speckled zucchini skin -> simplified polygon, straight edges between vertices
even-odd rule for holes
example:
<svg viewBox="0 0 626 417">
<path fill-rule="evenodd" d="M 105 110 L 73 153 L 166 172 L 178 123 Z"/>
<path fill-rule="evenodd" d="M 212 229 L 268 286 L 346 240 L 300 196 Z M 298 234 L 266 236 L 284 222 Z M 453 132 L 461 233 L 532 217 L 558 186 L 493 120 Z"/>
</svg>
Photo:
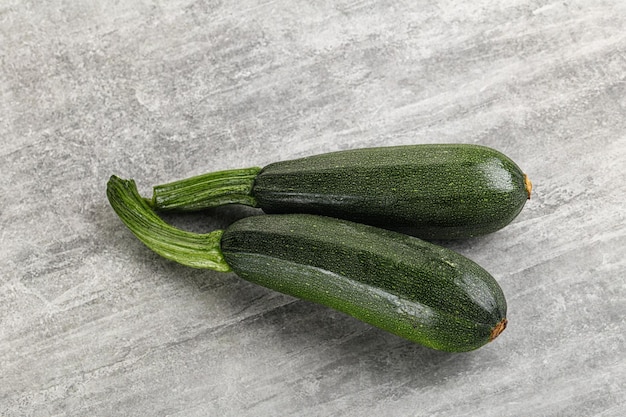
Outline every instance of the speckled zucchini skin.
<svg viewBox="0 0 626 417">
<path fill-rule="evenodd" d="M 450 239 L 471 237 L 493 232 L 507 225 L 519 214 L 529 196 L 524 174 L 513 161 L 498 151 L 484 146 L 461 144 L 436 144 L 358 149 L 322 154 L 289 161 L 277 162 L 264 167 L 256 177 L 252 191 L 256 204 L 267 213 L 309 213 L 342 218 L 400 230 L 428 239 Z"/>
<path fill-rule="evenodd" d="M 225 260 L 235 273 L 245 279 L 286 294 L 328 306 L 407 339 L 435 349 L 456 352 L 473 350 L 485 344 L 499 334 L 506 322 L 506 302 L 500 287 L 488 272 L 467 258 L 448 249 L 402 234 L 344 220 L 304 214 L 253 216 L 237 221 L 226 229 L 221 239 L 221 249 Z"/>
</svg>

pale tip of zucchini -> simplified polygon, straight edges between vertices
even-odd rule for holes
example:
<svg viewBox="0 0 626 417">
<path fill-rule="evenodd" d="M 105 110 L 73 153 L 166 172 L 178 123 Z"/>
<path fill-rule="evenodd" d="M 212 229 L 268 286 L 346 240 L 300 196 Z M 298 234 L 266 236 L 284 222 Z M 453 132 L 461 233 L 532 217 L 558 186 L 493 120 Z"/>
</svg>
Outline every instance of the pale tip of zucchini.
<svg viewBox="0 0 626 417">
<path fill-rule="evenodd" d="M 493 341 L 496 338 L 504 331 L 506 327 L 508 322 L 506 318 L 503 318 L 491 331 L 489 342 Z"/>
<path fill-rule="evenodd" d="M 529 178 L 525 173 L 524 175 L 524 182 L 526 193 L 527 191 L 528 199 L 532 198 L 531 197 L 531 194 L 533 186 L 532 183 Z"/>
</svg>

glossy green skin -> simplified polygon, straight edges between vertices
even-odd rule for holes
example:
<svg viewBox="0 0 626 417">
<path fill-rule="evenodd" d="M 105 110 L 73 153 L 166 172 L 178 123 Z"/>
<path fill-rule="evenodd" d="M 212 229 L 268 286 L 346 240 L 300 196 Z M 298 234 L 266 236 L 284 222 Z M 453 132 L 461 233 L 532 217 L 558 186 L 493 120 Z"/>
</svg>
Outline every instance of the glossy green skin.
<svg viewBox="0 0 626 417">
<path fill-rule="evenodd" d="M 449 239 L 473 237 L 496 231 L 508 224 L 519 214 L 529 196 L 524 181 L 524 174 L 514 162 L 500 152 L 484 146 L 460 144 L 436 144 L 358 149 L 317 155 L 294 160 L 274 163 L 264 167 L 256 177 L 252 192 L 258 206 L 268 213 L 309 213 L 342 218 L 400 230 L 420 237 L 434 239 Z"/>
<path fill-rule="evenodd" d="M 235 273 L 245 279 L 286 294 L 328 306 L 407 339 L 435 349 L 456 352 L 473 350 L 487 343 L 493 328 L 506 317 L 506 302 L 500 287 L 488 272 L 470 260 L 448 249 L 402 234 L 365 225 L 326 217 L 302 214 L 252 216 L 238 221 L 225 230 L 221 240 L 221 247 L 224 258 Z"/>
</svg>

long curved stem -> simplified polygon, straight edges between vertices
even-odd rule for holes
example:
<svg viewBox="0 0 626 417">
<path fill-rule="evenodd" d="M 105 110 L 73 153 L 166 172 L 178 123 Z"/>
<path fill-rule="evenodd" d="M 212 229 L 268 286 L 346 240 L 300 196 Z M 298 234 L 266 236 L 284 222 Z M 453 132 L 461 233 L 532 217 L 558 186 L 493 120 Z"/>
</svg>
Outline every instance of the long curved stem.
<svg viewBox="0 0 626 417">
<path fill-rule="evenodd" d="M 155 252 L 164 257 L 187 266 L 224 272 L 230 271 L 230 267 L 225 261 L 221 251 L 220 243 L 223 230 L 219 230 L 206 234 L 198 234 L 178 229 L 164 222 L 140 195 L 133 180 L 124 180 L 112 175 L 107 184 L 107 196 L 112 207 L 122 221 L 144 244 Z"/>
<path fill-rule="evenodd" d="M 152 199 L 147 199 L 148 204 L 155 210 L 197 210 L 229 204 L 241 204 L 256 207 L 257 203 L 252 193 L 254 181 L 261 168 L 249 168 L 212 172 L 165 184 L 154 186 Z"/>
</svg>

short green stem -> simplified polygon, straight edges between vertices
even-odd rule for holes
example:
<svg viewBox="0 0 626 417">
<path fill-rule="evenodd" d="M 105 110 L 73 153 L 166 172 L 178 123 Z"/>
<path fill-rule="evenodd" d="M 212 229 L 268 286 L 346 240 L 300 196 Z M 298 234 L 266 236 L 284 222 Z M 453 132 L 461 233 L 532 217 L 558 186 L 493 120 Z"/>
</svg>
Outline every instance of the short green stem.
<svg viewBox="0 0 626 417">
<path fill-rule="evenodd" d="M 230 271 L 229 265 L 225 262 L 221 249 L 221 237 L 224 230 L 219 230 L 206 234 L 198 234 L 178 229 L 164 222 L 152 209 L 146 201 L 139 195 L 134 180 L 124 180 L 112 175 L 107 185 L 107 196 L 111 205 L 124 224 L 148 247 L 161 256 L 187 266 L 224 272 Z"/>
<path fill-rule="evenodd" d="M 156 210 L 199 210 L 229 204 L 241 204 L 256 207 L 257 203 L 252 193 L 255 179 L 261 168 L 255 167 L 250 168 L 213 172 L 165 184 L 158 185 L 153 188 L 153 196 L 151 200 L 147 200 L 151 207 Z"/>
</svg>

